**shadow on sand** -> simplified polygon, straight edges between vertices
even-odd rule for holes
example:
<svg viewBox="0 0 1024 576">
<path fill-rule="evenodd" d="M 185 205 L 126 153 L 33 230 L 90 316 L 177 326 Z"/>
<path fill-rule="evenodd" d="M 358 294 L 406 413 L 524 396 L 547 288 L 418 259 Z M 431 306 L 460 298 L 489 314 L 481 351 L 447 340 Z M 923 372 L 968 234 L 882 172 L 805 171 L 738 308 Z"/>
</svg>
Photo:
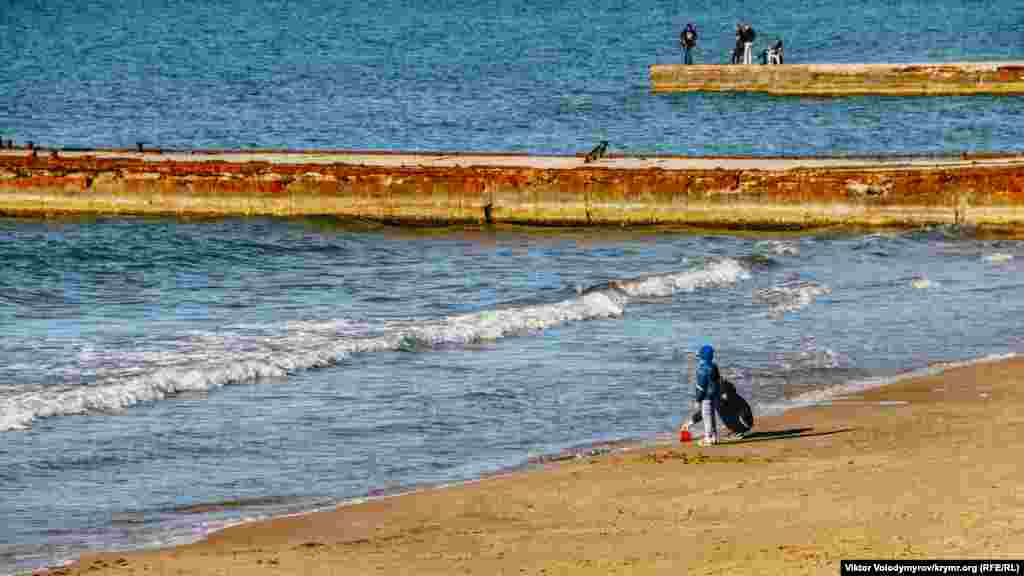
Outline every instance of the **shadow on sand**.
<svg viewBox="0 0 1024 576">
<path fill-rule="evenodd" d="M 813 432 L 813 427 L 804 427 L 782 430 L 758 432 L 753 432 L 746 435 L 742 438 L 728 440 L 726 444 L 739 444 L 753 442 L 804 437 L 825 436 L 852 431 L 856 428 L 843 428 L 819 432 Z"/>
</svg>

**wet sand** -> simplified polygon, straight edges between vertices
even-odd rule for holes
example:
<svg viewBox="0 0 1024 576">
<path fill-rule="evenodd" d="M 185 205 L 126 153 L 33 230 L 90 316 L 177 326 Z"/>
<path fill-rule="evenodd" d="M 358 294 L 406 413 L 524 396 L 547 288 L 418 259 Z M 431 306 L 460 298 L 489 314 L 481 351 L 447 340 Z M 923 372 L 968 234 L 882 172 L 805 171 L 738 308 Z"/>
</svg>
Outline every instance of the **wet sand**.
<svg viewBox="0 0 1024 576">
<path fill-rule="evenodd" d="M 155 551 L 90 555 L 52 574 L 838 574 L 841 558 L 1024 558 L 1024 359 L 1014 358 L 952 369 L 939 374 L 903 380 L 825 404 L 794 409 L 780 416 L 762 418 L 750 437 L 709 448 L 673 443 L 578 458 L 469 484 L 382 499 L 332 510 L 230 528 L 196 544 Z"/>
</svg>

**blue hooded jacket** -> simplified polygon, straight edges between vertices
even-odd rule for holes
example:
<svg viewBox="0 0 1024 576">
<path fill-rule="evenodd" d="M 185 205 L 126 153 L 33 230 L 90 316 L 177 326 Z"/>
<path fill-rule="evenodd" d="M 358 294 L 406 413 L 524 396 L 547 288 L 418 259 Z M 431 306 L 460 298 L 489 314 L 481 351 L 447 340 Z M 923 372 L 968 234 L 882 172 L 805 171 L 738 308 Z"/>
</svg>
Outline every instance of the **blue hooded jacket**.
<svg viewBox="0 0 1024 576">
<path fill-rule="evenodd" d="M 698 354 L 698 364 L 696 372 L 696 382 L 695 399 L 699 402 L 708 399 L 718 398 L 720 395 L 720 376 L 717 364 L 713 362 L 714 352 L 713 346 L 708 345 L 704 345 L 700 350 Z"/>
</svg>

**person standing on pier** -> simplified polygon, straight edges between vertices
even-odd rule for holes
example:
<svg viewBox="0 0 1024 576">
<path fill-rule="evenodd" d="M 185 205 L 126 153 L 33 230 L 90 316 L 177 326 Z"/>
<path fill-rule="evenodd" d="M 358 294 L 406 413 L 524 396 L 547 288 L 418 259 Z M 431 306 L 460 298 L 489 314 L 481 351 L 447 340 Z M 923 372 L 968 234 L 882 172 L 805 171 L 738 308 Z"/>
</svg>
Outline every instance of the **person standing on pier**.
<svg viewBox="0 0 1024 576">
<path fill-rule="evenodd" d="M 744 31 L 742 23 L 737 23 L 736 28 L 736 37 L 735 44 L 731 59 L 731 64 L 739 64 L 742 62 L 743 50 L 743 40 L 744 36 L 743 31 Z"/>
<path fill-rule="evenodd" d="M 697 41 L 697 31 L 693 23 L 688 23 L 686 27 L 680 36 L 680 43 L 684 51 L 684 64 L 689 65 L 693 65 L 693 57 L 692 53 Z"/>
<path fill-rule="evenodd" d="M 752 45 L 756 35 L 755 30 L 748 24 L 744 24 L 741 33 L 743 45 L 743 64 L 752 64 Z"/>
</svg>

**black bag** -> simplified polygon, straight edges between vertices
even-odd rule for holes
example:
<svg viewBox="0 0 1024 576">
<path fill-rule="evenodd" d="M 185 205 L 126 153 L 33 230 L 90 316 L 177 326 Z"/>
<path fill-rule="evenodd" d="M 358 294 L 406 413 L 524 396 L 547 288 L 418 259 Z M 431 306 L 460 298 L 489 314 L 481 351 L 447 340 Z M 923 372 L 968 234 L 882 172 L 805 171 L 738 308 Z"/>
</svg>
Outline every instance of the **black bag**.
<svg viewBox="0 0 1024 576">
<path fill-rule="evenodd" d="M 681 46 L 686 47 L 692 48 L 695 44 L 697 39 L 697 34 L 695 30 L 691 28 L 686 28 L 680 35 L 680 42 Z"/>
</svg>

